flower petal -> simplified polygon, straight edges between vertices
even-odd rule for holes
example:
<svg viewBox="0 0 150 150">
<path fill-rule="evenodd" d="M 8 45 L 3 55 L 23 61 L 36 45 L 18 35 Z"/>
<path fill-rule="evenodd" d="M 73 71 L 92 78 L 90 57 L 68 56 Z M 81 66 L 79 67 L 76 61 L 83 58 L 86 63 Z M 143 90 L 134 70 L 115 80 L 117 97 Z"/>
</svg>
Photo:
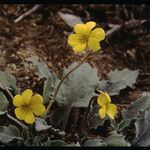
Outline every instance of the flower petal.
<svg viewBox="0 0 150 150">
<path fill-rule="evenodd" d="M 29 104 L 30 101 L 33 94 L 32 90 L 28 89 L 26 89 L 22 94 L 23 100 L 25 104 Z"/>
<path fill-rule="evenodd" d="M 76 26 L 75 24 L 74 30 L 76 34 L 81 35 L 87 35 L 89 33 L 87 29 L 87 26 L 83 24 L 77 24 Z"/>
<path fill-rule="evenodd" d="M 33 124 L 35 122 L 35 118 L 33 114 L 29 109 L 27 112 L 26 110 L 26 113 L 24 121 L 29 124 Z"/>
<path fill-rule="evenodd" d="M 21 95 L 17 94 L 13 99 L 13 105 L 17 107 L 18 107 L 24 104 L 24 103 L 23 99 Z"/>
<path fill-rule="evenodd" d="M 98 97 L 97 101 L 99 105 L 103 107 L 104 106 L 111 102 L 110 96 L 105 92 L 101 92 L 99 96 Z"/>
<path fill-rule="evenodd" d="M 15 113 L 16 117 L 20 120 L 24 120 L 26 115 L 26 111 L 25 111 L 21 108 L 20 107 L 15 109 Z"/>
<path fill-rule="evenodd" d="M 84 51 L 86 47 L 86 42 L 85 44 L 77 45 L 74 47 L 73 48 L 74 51 L 77 52 L 83 52 Z"/>
<path fill-rule="evenodd" d="M 74 46 L 79 45 L 84 43 L 79 42 L 79 36 L 76 34 L 71 34 L 70 36 L 69 34 L 68 40 L 68 44 L 72 46 Z"/>
<path fill-rule="evenodd" d="M 30 105 L 35 105 L 44 103 L 43 102 L 43 98 L 40 94 L 36 94 L 33 96 L 32 97 L 30 101 Z"/>
<path fill-rule="evenodd" d="M 91 30 L 90 36 L 95 38 L 99 41 L 100 41 L 104 40 L 105 36 L 105 31 L 101 28 L 98 28 L 94 29 L 92 32 Z"/>
<path fill-rule="evenodd" d="M 98 51 L 100 49 L 100 45 L 98 40 L 96 38 L 90 37 L 88 43 L 88 47 L 94 51 Z"/>
<path fill-rule="evenodd" d="M 88 22 L 85 24 L 89 32 L 96 26 L 96 23 L 92 21 L 91 21 L 89 22 Z"/>
<path fill-rule="evenodd" d="M 100 118 L 103 118 L 101 119 L 105 118 L 106 114 L 106 106 L 102 107 L 99 109 L 99 114 Z"/>
<path fill-rule="evenodd" d="M 44 105 L 40 104 L 36 105 L 32 105 L 31 108 L 31 109 L 35 115 L 39 116 L 43 114 L 45 111 L 46 110 Z"/>
<path fill-rule="evenodd" d="M 117 106 L 113 104 L 108 104 L 107 108 L 107 112 L 108 116 L 112 119 L 114 119 L 115 116 L 117 112 Z"/>
</svg>

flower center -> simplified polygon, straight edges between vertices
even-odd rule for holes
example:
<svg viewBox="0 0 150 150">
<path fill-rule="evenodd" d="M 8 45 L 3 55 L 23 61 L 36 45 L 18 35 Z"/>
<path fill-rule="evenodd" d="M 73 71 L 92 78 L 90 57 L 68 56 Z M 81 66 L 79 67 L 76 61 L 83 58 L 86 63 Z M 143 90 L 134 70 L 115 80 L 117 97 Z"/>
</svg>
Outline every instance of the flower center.
<svg viewBox="0 0 150 150">
<path fill-rule="evenodd" d="M 86 35 L 82 35 L 81 37 L 80 35 L 79 42 L 83 43 L 87 43 L 88 39 L 88 36 Z"/>
<path fill-rule="evenodd" d="M 30 106 L 26 104 L 22 106 L 23 111 L 24 111 L 26 112 L 30 110 Z"/>
</svg>

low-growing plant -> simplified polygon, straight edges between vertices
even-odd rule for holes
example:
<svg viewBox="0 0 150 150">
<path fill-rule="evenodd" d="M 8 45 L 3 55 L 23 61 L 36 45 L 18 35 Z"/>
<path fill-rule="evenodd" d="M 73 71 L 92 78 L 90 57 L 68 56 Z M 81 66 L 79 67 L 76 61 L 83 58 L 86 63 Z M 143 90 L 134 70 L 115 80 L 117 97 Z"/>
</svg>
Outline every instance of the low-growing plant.
<svg viewBox="0 0 150 150">
<path fill-rule="evenodd" d="M 30 89 L 26 89 L 25 91 L 21 91 L 17 86 L 15 77 L 6 72 L 0 71 L 0 115 L 7 117 L 7 120 L 11 120 L 9 126 L 3 125 L 0 126 L 0 145 L 6 145 L 11 146 L 15 145 L 20 146 L 149 146 L 150 137 L 149 130 L 150 97 L 150 93 L 144 93 L 139 99 L 132 103 L 125 109 L 123 109 L 121 113 L 122 117 L 119 121 L 116 119 L 119 113 L 117 109 L 118 103 L 117 95 L 126 88 L 133 88 L 133 86 L 136 82 L 139 72 L 138 70 L 132 71 L 126 68 L 122 70 L 118 70 L 116 69 L 107 74 L 107 80 L 102 80 L 98 75 L 97 68 L 92 67 L 89 63 L 85 62 L 88 58 L 101 49 L 100 43 L 105 37 L 105 31 L 101 28 L 95 28 L 96 23 L 92 21 L 83 24 L 77 24 L 74 28 L 74 33 L 68 36 L 68 44 L 73 47 L 74 52 L 81 52 L 86 51 L 87 55 L 79 62 L 75 62 L 68 67 L 63 69 L 63 76 L 60 80 L 53 71 L 52 73 L 47 66 L 33 57 L 28 60 L 37 66 L 37 71 L 40 79 L 45 79 L 43 89 L 43 93 L 39 94 L 35 93 Z M 129 142 L 125 137 L 124 130 L 129 127 L 131 123 L 135 124 L 135 139 Z M 100 133 L 106 122 L 107 122 L 110 130 L 103 136 Z M 97 136 L 93 137 L 87 133 L 93 129 L 93 130 L 97 131 Z M 72 132 L 68 125 L 72 123 L 76 132 Z M 72 119 L 71 119 L 73 111 L 75 114 Z M 68 121 L 73 119 L 73 123 Z M 78 126 L 78 130 L 74 127 Z M 83 115 L 80 115 L 81 110 Z"/>
</svg>

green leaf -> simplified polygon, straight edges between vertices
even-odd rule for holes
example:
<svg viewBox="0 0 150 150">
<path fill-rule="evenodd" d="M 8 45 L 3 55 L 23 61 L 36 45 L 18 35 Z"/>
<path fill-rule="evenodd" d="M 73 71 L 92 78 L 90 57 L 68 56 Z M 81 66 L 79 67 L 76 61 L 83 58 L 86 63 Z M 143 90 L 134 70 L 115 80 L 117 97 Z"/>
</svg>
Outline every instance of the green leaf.
<svg viewBox="0 0 150 150">
<path fill-rule="evenodd" d="M 52 120 L 52 121 L 55 125 L 55 121 L 59 122 L 64 119 L 65 116 L 62 116 L 67 113 L 67 108 L 68 110 L 72 107 L 87 107 L 92 97 L 96 95 L 94 91 L 98 87 L 99 83 L 99 78 L 97 74 L 97 70 L 96 68 L 92 68 L 88 63 L 83 63 L 83 64 L 69 75 L 64 81 L 60 88 L 56 97 L 56 101 L 59 107 L 62 107 L 62 109 L 58 109 L 58 111 L 55 111 L 54 116 L 57 116 L 61 114 L 60 120 L 56 117 L 53 118 L 57 118 L 57 120 Z M 69 69 L 64 69 L 63 73 L 64 75 L 70 71 L 73 68 L 79 64 L 76 62 L 67 68 Z M 58 79 L 56 82 L 56 85 L 58 85 L 59 81 Z M 68 113 L 70 113 L 69 111 Z"/>
<path fill-rule="evenodd" d="M 146 147 L 150 146 L 150 131 L 149 133 L 150 129 L 150 109 L 146 111 L 145 110 L 144 118 L 140 119 L 135 122 L 136 132 L 136 137 L 134 143 L 131 145 L 136 146 L 142 146 Z"/>
<path fill-rule="evenodd" d="M 51 77 L 53 79 L 58 78 L 54 75 L 56 74 L 51 73 L 51 72 L 47 66 L 47 65 L 43 63 L 38 61 L 39 60 L 33 57 L 32 58 L 28 58 L 28 60 L 32 61 L 33 64 L 37 66 L 38 74 L 40 78 L 46 78 Z"/>
<path fill-rule="evenodd" d="M 47 130 L 52 127 L 50 126 L 52 125 L 47 125 L 46 121 L 45 120 L 40 118 L 36 118 L 35 125 L 36 131 L 41 132 L 39 131 Z"/>
<path fill-rule="evenodd" d="M 83 63 L 82 65 L 73 72 L 66 78 L 61 86 L 59 91 L 56 97 L 56 100 L 59 105 L 63 104 L 66 105 L 70 105 L 74 107 L 87 107 L 91 98 L 96 95 L 94 91 L 98 87 L 99 83 L 99 78 L 97 74 L 97 70 L 96 68 L 92 68 L 88 63 Z M 64 69 L 63 73 L 64 75 L 67 73 L 79 63 L 76 62 L 67 68 L 69 69 Z M 56 83 L 57 85 L 57 82 Z"/>
<path fill-rule="evenodd" d="M 54 85 L 53 81 L 51 77 L 48 77 L 44 83 L 43 96 L 44 100 L 44 104 L 46 104 L 50 102 L 51 100 L 50 94 L 52 93 L 53 89 L 53 85 Z"/>
<path fill-rule="evenodd" d="M 92 128 L 96 129 L 99 125 L 103 125 L 105 121 L 105 119 L 101 119 L 99 115 L 99 110 L 100 106 L 99 105 L 95 105 L 91 107 L 89 114 L 88 122 L 88 126 L 92 129 Z"/>
<path fill-rule="evenodd" d="M 101 139 L 90 139 L 86 141 L 84 145 L 85 146 L 89 146 L 87 147 L 93 146 L 91 147 L 95 146 L 93 147 L 102 146 L 107 146 L 106 142 L 105 144 Z"/>
<path fill-rule="evenodd" d="M 32 146 L 40 146 L 39 141 L 39 140 L 38 136 L 35 136 L 33 140 Z"/>
<path fill-rule="evenodd" d="M 5 90 L 5 86 L 8 90 L 13 90 L 15 93 L 16 95 L 18 92 L 18 90 L 16 86 L 16 81 L 15 77 L 6 72 L 0 71 L 0 88 Z"/>
<path fill-rule="evenodd" d="M 105 139 L 104 138 L 104 142 L 108 145 L 106 146 L 115 146 L 113 147 L 125 146 L 128 147 L 126 146 L 130 146 L 130 144 L 126 142 L 124 138 L 121 134 L 117 134 L 117 132 L 115 131 L 113 131 L 112 134 Z"/>
<path fill-rule="evenodd" d="M 110 72 L 108 75 L 109 81 L 112 83 L 116 83 L 122 81 L 123 81 L 126 86 L 132 87 L 134 83 L 135 85 L 137 78 L 139 74 L 139 70 L 133 71 L 131 71 L 127 68 L 126 68 L 120 71 L 116 69 L 115 70 Z"/>
<path fill-rule="evenodd" d="M 125 82 L 123 81 L 119 81 L 115 83 L 111 83 L 107 80 L 104 80 L 100 81 L 99 89 L 102 91 L 107 91 L 105 92 L 110 93 L 108 94 L 112 96 L 115 95 L 119 95 L 119 94 L 121 90 L 126 88 Z"/>
<path fill-rule="evenodd" d="M 7 108 L 9 103 L 5 95 L 1 92 L 0 93 L 0 115 L 1 115 L 7 112 Z"/>
<path fill-rule="evenodd" d="M 48 137 L 47 141 L 43 143 L 42 142 L 42 146 L 52 146 L 50 145 L 51 141 L 49 137 Z"/>
<path fill-rule="evenodd" d="M 8 143 L 14 140 L 15 139 L 21 140 L 23 138 L 20 137 L 20 133 L 18 129 L 14 126 L 12 125 L 8 125 L 10 126 L 5 127 L 7 126 L 0 126 L 0 142 L 4 143 Z"/>
<path fill-rule="evenodd" d="M 150 93 L 143 93 L 143 95 L 138 99 L 130 104 L 127 109 L 123 112 L 122 112 L 124 120 L 125 119 L 132 119 L 130 120 L 134 119 L 138 119 L 140 116 L 140 111 L 144 111 L 150 108 Z"/>
<path fill-rule="evenodd" d="M 130 119 L 126 119 L 122 120 L 119 124 L 117 129 L 119 130 L 117 131 L 121 131 L 125 128 L 128 127 L 131 121 Z"/>
<path fill-rule="evenodd" d="M 53 140 L 50 142 L 50 146 L 65 146 L 66 144 L 64 141 L 60 140 Z"/>
</svg>

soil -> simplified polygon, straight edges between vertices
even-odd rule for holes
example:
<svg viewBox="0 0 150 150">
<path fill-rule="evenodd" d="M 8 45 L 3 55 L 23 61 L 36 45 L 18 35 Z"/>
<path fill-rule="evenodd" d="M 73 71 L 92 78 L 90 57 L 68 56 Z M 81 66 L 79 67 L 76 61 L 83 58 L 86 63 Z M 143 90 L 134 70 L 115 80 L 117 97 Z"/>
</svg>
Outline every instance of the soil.
<svg viewBox="0 0 150 150">
<path fill-rule="evenodd" d="M 70 13 L 79 16 L 82 20 L 84 22 L 91 20 L 97 22 L 97 26 L 103 27 L 106 31 L 110 30 L 110 24 L 116 24 L 121 26 L 120 30 L 117 31 L 108 36 L 101 44 L 102 50 L 92 55 L 88 61 L 92 66 L 97 67 L 101 79 L 106 79 L 106 74 L 110 72 L 110 70 L 128 68 L 132 70 L 139 69 L 140 73 L 137 82 L 133 88 L 125 90 L 117 97 L 120 104 L 128 104 L 132 101 L 136 100 L 144 91 L 150 91 L 150 60 L 149 62 L 150 54 L 150 31 L 150 25 L 149 27 L 150 20 L 149 16 L 150 10 L 150 6 L 142 5 L 103 5 L 98 4 L 75 5 L 77 4 L 69 5 L 43 5 L 35 12 L 34 12 L 19 22 L 14 24 L 14 20 L 22 14 L 32 8 L 35 5 L 0 5 L 0 55 L 0 70 L 6 71 L 15 76 L 19 87 L 22 91 L 27 88 L 32 89 L 38 93 L 42 93 L 43 81 L 39 81 L 35 66 L 27 59 L 31 57 L 35 57 L 39 59 L 39 61 L 44 62 L 47 66 L 61 78 L 63 68 L 82 58 L 84 54 L 78 54 L 73 52 L 71 47 L 67 43 L 67 38 L 70 32 L 72 32 L 72 27 L 68 26 L 59 14 L 59 12 L 66 13 Z M 144 23 L 134 23 L 135 20 L 144 21 Z M 125 25 L 125 23 L 130 21 L 130 25 Z M 121 105 L 119 108 L 122 109 Z"/>
</svg>

